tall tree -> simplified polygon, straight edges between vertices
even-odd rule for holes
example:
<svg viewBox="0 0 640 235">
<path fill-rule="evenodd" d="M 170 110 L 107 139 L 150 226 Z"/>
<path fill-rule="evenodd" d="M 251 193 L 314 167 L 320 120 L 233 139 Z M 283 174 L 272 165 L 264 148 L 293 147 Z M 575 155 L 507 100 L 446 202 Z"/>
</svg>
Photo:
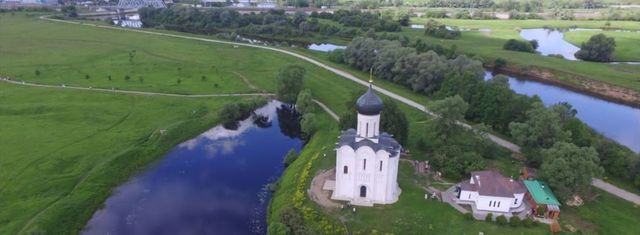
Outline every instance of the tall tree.
<svg viewBox="0 0 640 235">
<path fill-rule="evenodd" d="M 588 41 L 581 44 L 581 49 L 577 52 L 575 54 L 576 57 L 583 60 L 602 62 L 607 62 L 613 60 L 613 54 L 616 45 L 614 37 L 608 37 L 601 33 L 593 36 Z"/>
<path fill-rule="evenodd" d="M 311 112 L 313 112 L 315 107 L 314 104 L 312 95 L 310 90 L 309 89 L 305 89 L 300 92 L 297 97 L 296 106 L 296 110 L 301 113 L 305 114 Z"/>
<path fill-rule="evenodd" d="M 564 141 L 570 137 L 570 133 L 563 131 L 558 113 L 544 107 L 542 103 L 536 102 L 530 110 L 526 112 L 526 121 L 521 123 L 515 122 L 510 123 L 509 127 L 511 131 L 511 135 L 518 144 L 531 148 L 548 148 L 557 142 Z"/>
<path fill-rule="evenodd" d="M 598 177 L 602 175 L 604 171 L 599 165 L 599 160 L 598 155 L 595 149 L 591 147 L 579 147 L 573 144 L 564 142 L 559 142 L 554 144 L 551 148 L 542 151 L 544 161 L 540 169 L 540 177 L 546 181 L 554 191 L 557 196 L 564 200 L 569 199 L 573 194 L 582 195 L 589 190 L 593 177 Z"/>
<path fill-rule="evenodd" d="M 299 65 L 286 65 L 285 67 L 281 68 L 277 76 L 277 84 L 276 94 L 281 101 L 287 103 L 291 104 L 295 104 L 297 97 L 301 90 L 303 86 L 303 79 L 306 73 L 306 69 Z"/>
<path fill-rule="evenodd" d="M 451 132 L 455 131 L 459 126 L 455 124 L 458 120 L 462 120 L 468 108 L 468 104 L 458 95 L 454 95 L 456 96 L 446 98 L 435 102 L 431 106 L 432 110 L 440 115 L 440 124 L 438 130 L 439 134 L 444 137 L 448 136 Z"/>
</svg>

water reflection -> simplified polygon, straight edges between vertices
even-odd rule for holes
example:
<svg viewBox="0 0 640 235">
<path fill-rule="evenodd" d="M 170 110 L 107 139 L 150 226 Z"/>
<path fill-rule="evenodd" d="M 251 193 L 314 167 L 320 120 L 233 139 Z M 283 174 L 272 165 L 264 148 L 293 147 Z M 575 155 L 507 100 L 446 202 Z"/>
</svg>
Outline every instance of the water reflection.
<svg viewBox="0 0 640 235">
<path fill-rule="evenodd" d="M 114 194 L 105 202 L 105 208 L 97 211 L 81 233 L 85 234 L 266 234 L 266 209 L 270 195 L 265 185 L 276 180 L 283 170 L 282 158 L 290 148 L 298 150 L 302 147 L 302 140 L 282 134 L 280 127 L 281 122 L 297 121 L 278 117 L 279 102 L 271 102 L 256 111 L 257 116 L 241 121 L 236 130 L 228 130 L 218 125 L 195 138 L 179 145 L 169 153 L 158 163 L 115 190 Z M 253 124 L 259 119 L 260 125 Z"/>
<path fill-rule="evenodd" d="M 521 30 L 520 34 L 524 39 L 529 40 L 537 40 L 539 45 L 539 46 L 536 50 L 545 56 L 552 55 L 559 55 L 563 56 L 566 60 L 578 60 L 574 55 L 580 48 L 564 40 L 564 36 L 563 32 L 557 30 L 547 29 L 541 29 L 525 29 Z"/>
<path fill-rule="evenodd" d="M 333 44 L 326 43 L 318 44 L 317 44 L 313 43 L 315 44 L 310 44 L 308 47 L 308 49 L 317 51 L 326 52 L 330 52 L 337 49 L 346 49 L 346 46 Z"/>
<path fill-rule="evenodd" d="M 636 108 L 608 101 L 555 86 L 528 80 L 519 80 L 513 77 L 509 77 L 509 87 L 517 93 L 530 96 L 537 95 L 541 98 L 545 105 L 551 105 L 563 102 L 567 102 L 573 106 L 578 112 L 576 116 L 588 125 L 605 136 L 619 143 L 628 147 L 636 152 L 640 152 L 640 108 Z M 485 79 L 490 79 L 494 76 L 489 72 L 485 72 Z"/>
</svg>

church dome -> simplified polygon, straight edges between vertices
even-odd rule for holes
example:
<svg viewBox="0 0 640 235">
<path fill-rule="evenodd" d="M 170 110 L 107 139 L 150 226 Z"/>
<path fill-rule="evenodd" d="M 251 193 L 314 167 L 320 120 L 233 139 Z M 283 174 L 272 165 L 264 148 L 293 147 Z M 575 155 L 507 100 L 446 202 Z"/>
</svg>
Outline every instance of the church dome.
<svg viewBox="0 0 640 235">
<path fill-rule="evenodd" d="M 365 115 L 379 115 L 383 108 L 383 103 L 381 98 L 375 94 L 371 86 L 370 86 L 367 92 L 357 99 L 356 106 L 358 113 Z"/>
</svg>

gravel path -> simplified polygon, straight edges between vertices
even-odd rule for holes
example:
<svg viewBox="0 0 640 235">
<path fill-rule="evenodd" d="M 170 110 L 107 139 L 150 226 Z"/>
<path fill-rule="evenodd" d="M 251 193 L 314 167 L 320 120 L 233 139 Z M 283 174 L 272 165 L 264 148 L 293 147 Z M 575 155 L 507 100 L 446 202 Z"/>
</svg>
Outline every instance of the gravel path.
<svg viewBox="0 0 640 235">
<path fill-rule="evenodd" d="M 616 187 L 616 186 L 603 181 L 600 179 L 594 179 L 592 183 L 592 185 L 598 188 L 608 192 L 628 201 L 634 203 L 638 205 L 640 205 L 640 196 L 637 195 L 620 188 Z"/>
</svg>

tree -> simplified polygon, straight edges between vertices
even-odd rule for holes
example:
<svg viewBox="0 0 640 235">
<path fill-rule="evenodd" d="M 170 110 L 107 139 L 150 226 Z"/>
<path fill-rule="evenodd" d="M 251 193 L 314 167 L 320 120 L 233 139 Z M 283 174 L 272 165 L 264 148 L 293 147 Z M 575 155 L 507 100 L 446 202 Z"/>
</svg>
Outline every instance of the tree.
<svg viewBox="0 0 640 235">
<path fill-rule="evenodd" d="M 485 221 L 490 222 L 494 221 L 493 220 L 493 215 L 492 213 L 488 213 L 487 215 L 486 213 L 485 220 Z"/>
<path fill-rule="evenodd" d="M 317 130 L 318 126 L 317 121 L 318 123 L 316 116 L 312 113 L 308 113 L 303 115 L 301 123 L 301 131 L 305 133 L 308 137 L 312 136 Z"/>
<path fill-rule="evenodd" d="M 298 95 L 302 89 L 303 85 L 303 79 L 306 73 L 306 69 L 299 65 L 287 65 L 281 68 L 277 76 L 277 83 L 276 94 L 281 101 L 287 103 L 291 104 L 295 104 Z"/>
<path fill-rule="evenodd" d="M 305 89 L 300 92 L 297 97 L 296 106 L 296 110 L 301 113 L 304 114 L 309 113 L 314 111 L 315 105 L 313 101 L 312 95 L 310 90 L 309 89 Z"/>
<path fill-rule="evenodd" d="M 384 98 L 384 104 L 383 109 L 381 115 L 381 131 L 387 132 L 393 135 L 396 140 L 401 144 L 406 144 L 408 136 L 409 129 L 409 123 L 404 113 L 397 105 L 394 101 L 388 98 Z"/>
<path fill-rule="evenodd" d="M 534 47 L 530 41 L 525 41 L 513 39 L 510 39 L 505 42 L 503 49 L 508 50 L 525 52 L 534 53 L 535 51 Z"/>
<path fill-rule="evenodd" d="M 521 222 L 520 216 L 519 218 L 516 214 L 515 216 L 512 216 L 509 221 L 510 226 L 515 227 L 516 227 L 520 226 Z"/>
<path fill-rule="evenodd" d="M 566 140 L 570 135 L 570 133 L 564 131 L 562 128 L 559 115 L 555 112 L 544 107 L 542 103 L 536 102 L 530 110 L 526 112 L 526 119 L 524 123 L 513 122 L 509 124 L 511 135 L 517 143 L 525 147 L 536 148 L 550 148 L 554 143 Z"/>
<path fill-rule="evenodd" d="M 544 160 L 540 168 L 540 177 L 546 181 L 554 191 L 557 196 L 563 200 L 570 198 L 574 194 L 582 195 L 590 188 L 593 178 L 601 176 L 604 171 L 599 165 L 598 155 L 595 149 L 591 147 L 579 147 L 573 144 L 564 142 L 558 142 L 548 149 L 543 150 L 542 153 Z"/>
<path fill-rule="evenodd" d="M 613 54 L 616 45 L 614 37 L 608 37 L 601 33 L 593 36 L 587 42 L 583 42 L 579 51 L 574 54 L 579 59 L 590 61 L 603 62 L 613 61 Z"/>
<path fill-rule="evenodd" d="M 496 221 L 499 225 L 503 226 L 501 225 L 506 225 L 508 223 L 507 219 L 504 215 L 500 215 L 496 217 Z"/>
<path fill-rule="evenodd" d="M 442 128 L 438 128 L 442 131 L 438 131 L 442 134 L 446 134 L 453 130 L 457 128 L 456 122 L 463 119 L 466 112 L 468 108 L 468 104 L 458 95 L 453 96 L 445 98 L 445 99 L 433 102 L 432 107 L 431 105 L 432 110 L 440 115 L 440 121 Z M 447 129 L 441 129 L 445 127 Z"/>
<path fill-rule="evenodd" d="M 76 17 L 78 16 L 76 7 L 71 5 L 72 6 L 66 6 L 61 9 L 64 14 L 68 17 Z"/>
</svg>

